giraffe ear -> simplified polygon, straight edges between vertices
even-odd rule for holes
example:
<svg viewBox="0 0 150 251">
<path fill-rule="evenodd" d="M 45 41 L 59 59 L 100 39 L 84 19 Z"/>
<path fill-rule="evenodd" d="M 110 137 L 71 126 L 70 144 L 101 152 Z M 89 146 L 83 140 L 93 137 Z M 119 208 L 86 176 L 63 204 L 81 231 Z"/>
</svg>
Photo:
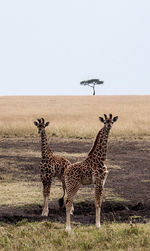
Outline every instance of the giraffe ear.
<svg viewBox="0 0 150 251">
<path fill-rule="evenodd" d="M 33 122 L 35 126 L 38 126 L 38 123 L 35 121 Z"/>
<path fill-rule="evenodd" d="M 101 117 L 99 117 L 99 120 L 103 123 L 104 123 L 104 119 Z"/>
<path fill-rule="evenodd" d="M 113 118 L 113 122 L 116 122 L 118 120 L 118 116 L 117 116 Z"/>
<path fill-rule="evenodd" d="M 50 122 L 46 122 L 45 125 L 45 127 L 49 125 Z"/>
</svg>

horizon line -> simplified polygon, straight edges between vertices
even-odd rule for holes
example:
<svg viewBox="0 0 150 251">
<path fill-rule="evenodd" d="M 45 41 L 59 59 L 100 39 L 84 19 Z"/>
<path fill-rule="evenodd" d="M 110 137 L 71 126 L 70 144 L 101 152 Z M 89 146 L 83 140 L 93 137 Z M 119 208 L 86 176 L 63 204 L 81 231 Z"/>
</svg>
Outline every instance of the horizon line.
<svg viewBox="0 0 150 251">
<path fill-rule="evenodd" d="M 37 95 L 35 94 L 24 94 L 26 95 L 22 94 L 21 95 L 17 94 L 13 95 L 7 94 L 9 95 L 0 95 L 0 97 L 35 97 L 48 96 L 46 97 L 51 96 L 66 96 L 64 97 L 69 96 L 67 97 L 72 96 L 76 97 L 78 96 L 82 97 L 86 96 L 85 97 L 89 96 L 87 97 L 92 96 L 90 97 L 96 96 L 94 97 L 99 96 L 150 96 L 150 94 L 107 94 L 89 95 L 91 94 L 87 95 L 71 95 L 65 94 L 66 95 L 58 94 L 57 95 L 51 94 L 53 95 L 41 94 L 42 95 L 38 94 Z"/>
</svg>

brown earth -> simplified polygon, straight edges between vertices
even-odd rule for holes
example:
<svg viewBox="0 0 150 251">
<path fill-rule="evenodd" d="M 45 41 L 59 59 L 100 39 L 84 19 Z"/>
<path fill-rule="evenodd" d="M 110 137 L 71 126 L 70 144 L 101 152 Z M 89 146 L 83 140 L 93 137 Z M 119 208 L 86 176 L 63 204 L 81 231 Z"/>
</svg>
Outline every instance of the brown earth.
<svg viewBox="0 0 150 251">
<path fill-rule="evenodd" d="M 122 199 L 119 201 L 105 199 L 102 205 L 102 222 L 106 221 L 127 222 L 146 222 L 150 220 L 150 142 L 150 138 L 139 138 L 135 139 L 110 139 L 108 148 L 107 161 L 106 163 L 110 171 L 105 185 L 106 189 L 110 189 Z M 19 179 L 25 180 L 29 179 L 34 182 L 37 178 L 39 171 L 38 166 L 40 159 L 39 157 L 29 156 L 23 157 L 10 154 L 11 150 L 22 151 L 31 149 L 38 152 L 40 151 L 39 140 L 25 138 L 27 139 L 1 139 L 0 146 L 2 150 L 0 156 L 1 161 L 0 166 L 0 175 L 9 173 L 9 169 L 6 170 L 4 164 L 5 160 L 9 163 L 12 159 L 17 162 L 18 172 L 14 171 L 13 175 Z M 42 208 L 41 205 L 32 205 L 24 207 L 16 207 L 4 205 L 0 207 L 0 221 L 8 223 L 16 223 L 23 219 L 27 219 L 27 221 L 40 221 L 44 219 L 40 216 Z M 67 154 L 78 153 L 79 157 L 72 156 L 68 157 L 72 163 L 85 158 L 81 155 L 88 152 L 92 144 L 92 140 L 67 140 L 55 138 L 51 138 L 51 144 L 53 151 L 64 152 Z M 86 199 L 81 202 L 75 202 L 74 205 L 75 210 L 71 220 L 76 224 L 94 224 L 95 216 L 94 200 L 92 197 L 90 201 Z M 47 219 L 52 221 L 65 223 L 65 209 L 59 209 L 57 201 L 54 202 L 50 201 L 49 206 L 51 210 Z"/>
</svg>

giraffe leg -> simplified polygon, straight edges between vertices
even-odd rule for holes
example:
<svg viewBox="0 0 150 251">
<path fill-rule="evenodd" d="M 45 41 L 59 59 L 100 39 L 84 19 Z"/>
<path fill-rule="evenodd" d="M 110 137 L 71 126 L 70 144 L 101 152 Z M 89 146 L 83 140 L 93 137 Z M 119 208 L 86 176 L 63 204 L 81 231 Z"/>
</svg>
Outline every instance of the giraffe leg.
<svg viewBox="0 0 150 251">
<path fill-rule="evenodd" d="M 74 198 L 68 198 L 66 201 L 66 231 L 69 232 L 71 231 L 70 216 L 72 207 L 73 199 Z"/>
<path fill-rule="evenodd" d="M 99 185 L 98 184 L 95 188 L 95 201 L 96 215 L 96 227 L 99 228 L 101 227 L 100 220 L 101 207 L 102 199 L 102 187 Z"/>
<path fill-rule="evenodd" d="M 44 201 L 43 205 L 42 216 L 48 216 L 49 211 L 48 208 L 48 203 L 50 192 L 51 183 L 47 184 L 43 184 L 43 193 Z"/>
<path fill-rule="evenodd" d="M 71 231 L 70 216 L 71 213 L 72 215 L 74 210 L 73 203 L 73 198 L 77 192 L 79 188 L 79 184 L 76 184 L 76 186 L 70 187 L 69 188 L 67 191 L 66 207 L 66 231 L 69 232 Z"/>
<path fill-rule="evenodd" d="M 104 189 L 104 185 L 108 174 L 108 171 L 105 171 L 102 176 L 98 179 L 97 180 L 95 186 L 95 199 L 96 215 L 96 227 L 99 228 L 101 227 L 100 218 L 101 210 L 102 198 L 102 194 Z"/>
</svg>

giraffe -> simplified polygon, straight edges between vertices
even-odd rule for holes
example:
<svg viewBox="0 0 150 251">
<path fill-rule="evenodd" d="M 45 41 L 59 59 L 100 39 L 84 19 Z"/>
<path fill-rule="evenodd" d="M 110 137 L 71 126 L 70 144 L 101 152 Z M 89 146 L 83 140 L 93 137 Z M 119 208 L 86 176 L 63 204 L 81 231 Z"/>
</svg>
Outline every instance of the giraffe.
<svg viewBox="0 0 150 251">
<path fill-rule="evenodd" d="M 37 121 L 34 121 L 34 125 L 38 128 L 38 133 L 40 134 L 41 138 L 41 150 L 42 158 L 40 162 L 41 180 L 43 184 L 43 193 L 44 201 L 43 205 L 42 216 L 48 216 L 49 211 L 48 208 L 48 201 L 50 193 L 51 184 L 54 177 L 58 177 L 61 181 L 64 194 L 63 192 L 63 197 L 59 199 L 59 203 L 60 207 L 63 205 L 66 187 L 65 186 L 64 175 L 64 171 L 68 164 L 72 164 L 68 160 L 63 157 L 58 156 L 53 154 L 48 144 L 47 136 L 45 131 L 45 127 L 49 126 L 49 122 L 45 122 L 44 118 L 40 118 L 42 119 L 37 119 Z"/>
<path fill-rule="evenodd" d="M 72 208 L 73 199 L 78 190 L 81 185 L 85 185 L 94 184 L 95 194 L 96 221 L 96 227 L 100 229 L 100 214 L 102 201 L 102 197 L 104 186 L 108 173 L 107 168 L 105 164 L 107 148 L 108 139 L 109 133 L 113 123 L 117 121 L 118 116 L 113 118 L 111 113 L 108 117 L 104 113 L 104 118 L 99 116 L 99 120 L 104 124 L 103 128 L 99 131 L 97 135 L 94 143 L 86 159 L 80 162 L 75 163 L 68 166 L 64 173 L 65 175 L 65 179 L 67 195 L 66 204 L 66 231 L 70 232 L 71 230 L 70 220 L 70 216 Z"/>
</svg>

